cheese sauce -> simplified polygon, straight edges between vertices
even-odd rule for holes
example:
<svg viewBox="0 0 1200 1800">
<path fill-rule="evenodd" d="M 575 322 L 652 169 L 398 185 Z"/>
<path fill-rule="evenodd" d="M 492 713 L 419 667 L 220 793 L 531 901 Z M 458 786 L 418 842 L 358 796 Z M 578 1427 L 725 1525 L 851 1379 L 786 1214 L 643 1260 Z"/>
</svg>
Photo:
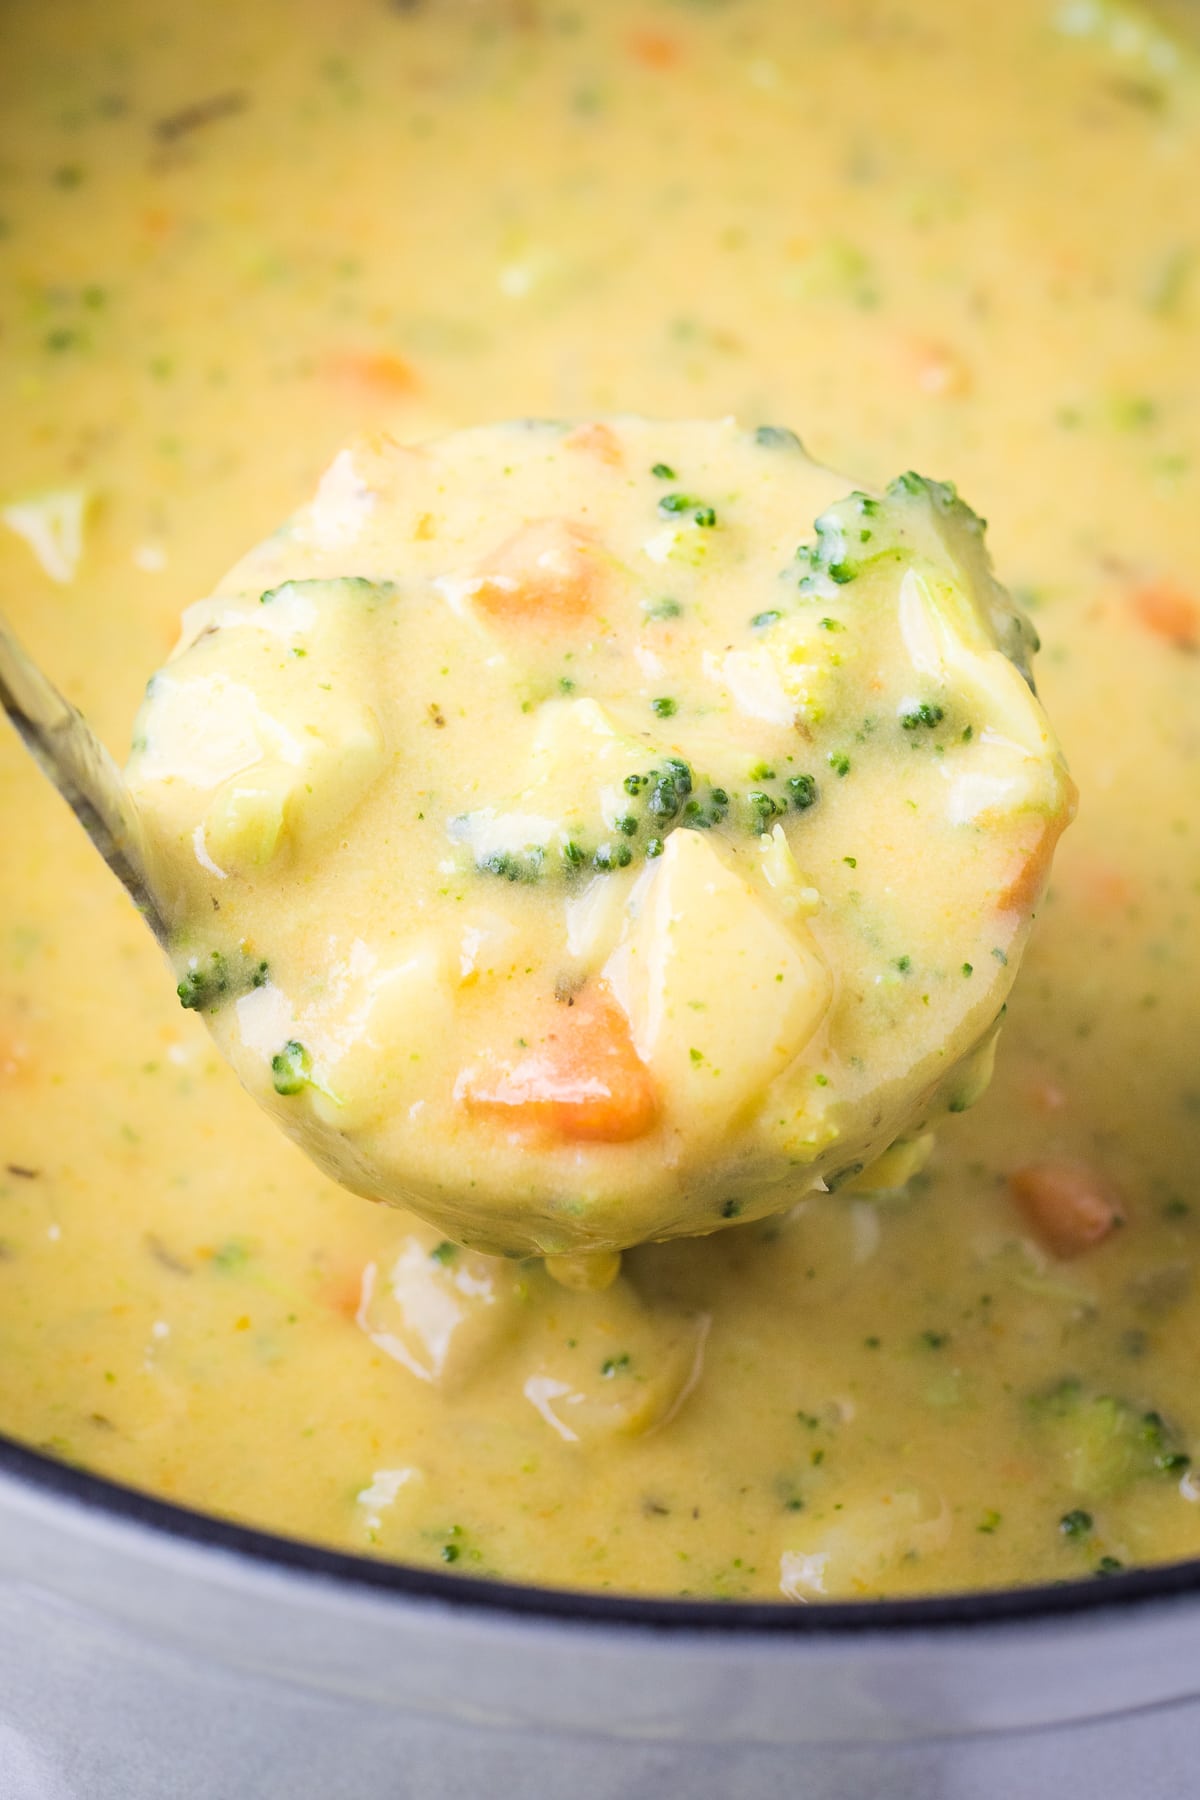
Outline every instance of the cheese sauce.
<svg viewBox="0 0 1200 1800">
<path fill-rule="evenodd" d="M 196 1017 L 178 1007 L 149 936 L 10 737 L 0 742 L 0 1425 L 52 1453 L 190 1504 L 365 1552 L 511 1578 L 667 1593 L 804 1598 L 1064 1579 L 1200 1552 L 1197 1248 L 1200 684 L 1196 459 L 1200 449 L 1200 76 L 1184 9 L 1023 0 L 1003 10 L 921 5 L 319 5 L 157 8 L 130 3 L 17 10 L 6 28 L 0 204 L 1 578 L 14 623 L 117 750 L 184 608 L 309 491 L 339 445 L 365 426 L 413 440 L 486 417 L 717 416 L 796 423 L 815 456 L 880 490 L 901 467 L 952 477 L 989 519 L 993 555 L 1043 636 L 1039 681 L 1084 800 L 1057 860 L 985 1099 L 940 1128 L 934 1157 L 900 1194 L 812 1196 L 786 1216 L 632 1252 L 606 1292 L 566 1292 L 535 1263 L 495 1261 L 328 1183 L 249 1104 Z"/>
</svg>

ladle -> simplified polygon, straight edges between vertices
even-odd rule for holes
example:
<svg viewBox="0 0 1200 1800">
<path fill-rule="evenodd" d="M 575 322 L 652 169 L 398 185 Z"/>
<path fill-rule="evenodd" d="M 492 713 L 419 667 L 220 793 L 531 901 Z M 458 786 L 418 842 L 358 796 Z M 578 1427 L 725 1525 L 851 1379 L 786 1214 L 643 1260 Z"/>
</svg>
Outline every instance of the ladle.
<svg viewBox="0 0 1200 1800">
<path fill-rule="evenodd" d="M 128 892 L 160 944 L 166 947 L 169 930 L 147 876 L 143 833 L 137 813 L 119 767 L 80 712 L 66 700 L 18 640 L 5 619 L 0 614 L 0 703 L 40 768 L 67 801 L 92 842 Z"/>
</svg>

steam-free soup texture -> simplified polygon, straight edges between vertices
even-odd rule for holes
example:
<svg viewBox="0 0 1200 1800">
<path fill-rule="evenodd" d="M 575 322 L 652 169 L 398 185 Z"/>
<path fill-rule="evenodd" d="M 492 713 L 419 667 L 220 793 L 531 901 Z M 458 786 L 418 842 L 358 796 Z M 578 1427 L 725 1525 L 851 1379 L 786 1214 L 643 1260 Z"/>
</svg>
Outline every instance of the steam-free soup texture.
<svg viewBox="0 0 1200 1800">
<path fill-rule="evenodd" d="M 176 1500 L 345 1547 L 482 1575 L 669 1593 L 802 1599 L 1084 1577 L 1200 1551 L 1197 1248 L 1200 690 L 1200 391 L 1200 76 L 1185 7 L 897 5 L 276 5 L 22 8 L 6 27 L 0 179 L 2 593 L 18 627 L 118 752 L 184 610 L 307 496 L 340 446 L 364 430 L 414 442 L 488 418 L 734 417 L 748 456 L 757 425 L 796 425 L 813 455 L 879 494 L 906 467 L 953 479 L 988 520 L 992 555 L 1043 638 L 1038 683 L 1084 799 L 1056 859 L 984 1098 L 940 1125 L 933 1157 L 902 1189 L 809 1194 L 789 1213 L 630 1252 L 607 1291 L 570 1292 L 533 1261 L 494 1259 L 327 1182 L 248 1101 L 133 912 L 11 738 L 4 739 L 0 886 L 0 1424 L 29 1443 Z M 457 695 L 415 646 L 431 741 L 461 730 Z M 871 878 L 875 823 L 811 884 Z M 930 949 L 877 944 L 907 1004 Z M 536 698 L 578 729 L 584 688 Z M 484 767 L 503 811 L 503 749 L 482 733 Z M 688 714 L 642 721 L 667 754 Z M 930 764 L 947 718 L 910 733 Z"/>
</svg>

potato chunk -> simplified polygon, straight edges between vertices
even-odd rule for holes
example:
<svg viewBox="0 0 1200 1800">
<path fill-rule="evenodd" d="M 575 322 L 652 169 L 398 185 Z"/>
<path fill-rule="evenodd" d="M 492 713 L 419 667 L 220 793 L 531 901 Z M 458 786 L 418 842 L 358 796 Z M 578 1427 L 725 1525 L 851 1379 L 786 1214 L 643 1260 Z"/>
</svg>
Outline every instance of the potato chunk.
<svg viewBox="0 0 1200 1800">
<path fill-rule="evenodd" d="M 386 1265 L 368 1264 L 364 1271 L 356 1322 L 376 1346 L 420 1381 L 451 1389 L 465 1385 L 519 1329 L 525 1315 L 525 1291 L 517 1273 L 503 1262 L 464 1251 L 449 1241 L 431 1242 L 428 1234 L 409 1234 Z"/>
<path fill-rule="evenodd" d="M 663 854 L 632 894 L 626 934 L 606 965 L 606 977 L 629 1016 L 637 1050 L 660 1083 L 671 1125 L 690 1137 L 719 1137 L 764 1095 L 772 1080 L 800 1054 L 815 1032 L 832 998 L 832 979 L 806 926 L 799 920 L 784 922 L 750 884 L 723 863 L 709 839 L 696 831 L 671 834 Z"/>
</svg>

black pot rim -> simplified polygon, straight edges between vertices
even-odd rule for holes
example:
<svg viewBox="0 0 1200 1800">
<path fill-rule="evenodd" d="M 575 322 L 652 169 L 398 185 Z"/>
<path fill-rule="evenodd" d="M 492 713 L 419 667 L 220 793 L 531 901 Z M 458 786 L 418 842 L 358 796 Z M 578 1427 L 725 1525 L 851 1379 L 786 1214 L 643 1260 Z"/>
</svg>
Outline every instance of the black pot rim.
<svg viewBox="0 0 1200 1800">
<path fill-rule="evenodd" d="M 1153 1601 L 1177 1601 L 1200 1594 L 1200 1558 L 1068 1582 L 924 1597 L 792 1604 L 782 1601 L 727 1601 L 613 1594 L 528 1585 L 386 1561 L 285 1536 L 181 1505 L 63 1462 L 0 1434 L 0 1475 L 49 1498 L 180 1544 L 226 1554 L 261 1571 L 295 1575 L 370 1593 L 379 1598 L 429 1603 L 478 1617 L 648 1629 L 660 1634 L 794 1637 L 884 1633 L 901 1640 L 909 1634 L 1029 1624 L 1067 1615 L 1109 1613 Z"/>
</svg>

